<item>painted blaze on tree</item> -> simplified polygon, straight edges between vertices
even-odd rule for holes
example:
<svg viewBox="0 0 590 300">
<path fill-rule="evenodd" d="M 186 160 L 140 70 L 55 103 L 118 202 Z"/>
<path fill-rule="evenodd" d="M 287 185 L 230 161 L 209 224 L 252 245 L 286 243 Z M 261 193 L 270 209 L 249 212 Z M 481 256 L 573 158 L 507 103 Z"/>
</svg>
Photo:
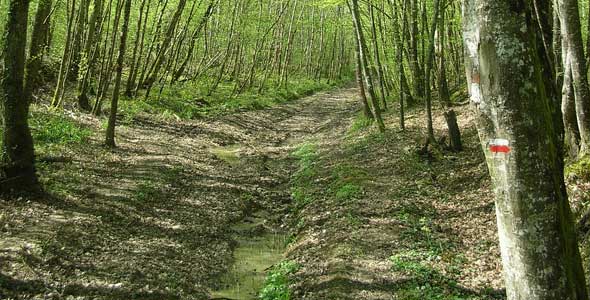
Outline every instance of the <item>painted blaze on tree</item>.
<svg viewBox="0 0 590 300">
<path fill-rule="evenodd" d="M 551 115 L 555 108 L 548 90 L 552 80 L 544 81 L 542 49 L 537 48 L 537 28 L 534 21 L 530 2 L 509 0 L 464 0 L 463 12 L 467 75 L 473 108 L 477 118 L 477 127 L 495 189 L 498 229 L 508 298 L 521 300 L 550 299 L 588 299 L 573 222 L 563 179 L 563 155 L 560 148 L 557 120 Z"/>
</svg>

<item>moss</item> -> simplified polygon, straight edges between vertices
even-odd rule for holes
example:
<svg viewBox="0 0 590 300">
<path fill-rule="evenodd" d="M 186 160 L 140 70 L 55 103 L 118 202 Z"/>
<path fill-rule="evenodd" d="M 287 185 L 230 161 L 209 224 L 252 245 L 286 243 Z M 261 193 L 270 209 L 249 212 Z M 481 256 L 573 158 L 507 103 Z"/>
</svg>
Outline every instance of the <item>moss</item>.
<svg viewBox="0 0 590 300">
<path fill-rule="evenodd" d="M 566 167 L 565 172 L 566 177 L 568 177 L 572 176 L 580 179 L 586 181 L 590 181 L 590 155 L 586 155 L 577 161 L 571 164 Z"/>
</svg>

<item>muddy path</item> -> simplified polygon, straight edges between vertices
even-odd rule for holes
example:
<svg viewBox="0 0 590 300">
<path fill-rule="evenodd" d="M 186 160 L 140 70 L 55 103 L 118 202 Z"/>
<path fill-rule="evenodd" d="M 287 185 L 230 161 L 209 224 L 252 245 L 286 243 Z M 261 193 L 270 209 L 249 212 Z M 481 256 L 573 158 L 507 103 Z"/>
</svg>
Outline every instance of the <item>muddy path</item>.
<svg viewBox="0 0 590 300">
<path fill-rule="evenodd" d="M 282 258 L 285 227 L 288 219 L 290 196 L 288 185 L 295 164 L 289 154 L 299 145 L 307 140 L 333 142 L 342 139 L 358 108 L 354 88 L 318 94 L 268 109 L 235 114 L 212 120 L 162 122 L 148 117 L 136 119 L 120 128 L 118 134 L 118 150 L 112 151 L 100 147 L 101 137 L 97 136 L 84 147 L 68 150 L 73 159 L 71 163 L 43 166 L 40 171 L 47 185 L 58 192 L 38 203 L 0 204 L 10 219 L 0 220 L 5 223 L 0 252 L 2 279 L 0 294 L 6 296 L 23 295 L 48 299 L 61 299 L 71 296 L 83 299 L 207 299 L 215 297 L 237 299 L 252 299 L 266 269 Z M 251 274 L 253 287 L 236 293 L 234 285 L 243 285 L 247 278 L 244 274 Z M 252 260 L 261 253 L 264 259 Z"/>
</svg>

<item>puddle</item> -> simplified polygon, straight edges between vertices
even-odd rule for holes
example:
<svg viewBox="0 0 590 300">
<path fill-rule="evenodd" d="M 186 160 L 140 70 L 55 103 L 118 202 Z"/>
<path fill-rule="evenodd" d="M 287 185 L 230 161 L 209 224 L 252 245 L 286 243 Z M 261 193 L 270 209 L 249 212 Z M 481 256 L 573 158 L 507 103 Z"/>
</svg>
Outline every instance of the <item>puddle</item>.
<svg viewBox="0 0 590 300">
<path fill-rule="evenodd" d="M 231 165 L 234 166 L 239 164 L 240 162 L 240 155 L 241 147 L 238 145 L 231 145 L 233 146 L 211 148 L 209 151 L 219 159 L 226 162 Z"/>
<path fill-rule="evenodd" d="M 270 232 L 264 226 L 264 219 L 260 217 L 250 217 L 234 227 L 236 233 L 236 239 L 238 244 L 234 251 L 234 256 L 235 262 L 227 274 L 225 274 L 221 280 L 222 284 L 220 289 L 212 293 L 212 298 L 239 300 L 245 300 L 258 299 L 258 293 L 262 289 L 268 270 L 274 265 L 282 261 L 286 243 L 286 236 L 277 232 Z"/>
</svg>

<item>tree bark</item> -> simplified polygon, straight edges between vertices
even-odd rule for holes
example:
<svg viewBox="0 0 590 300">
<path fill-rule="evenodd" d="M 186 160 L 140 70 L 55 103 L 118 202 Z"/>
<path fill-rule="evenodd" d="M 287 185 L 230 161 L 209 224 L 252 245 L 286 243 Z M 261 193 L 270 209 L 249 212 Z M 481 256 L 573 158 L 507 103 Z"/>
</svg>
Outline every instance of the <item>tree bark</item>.
<svg viewBox="0 0 590 300">
<path fill-rule="evenodd" d="M 111 108 L 107 126 L 105 144 L 110 147 L 116 147 L 115 138 L 116 119 L 118 108 L 118 103 L 122 78 L 122 73 L 126 46 L 128 33 L 131 4 L 132 0 L 126 0 L 124 11 L 124 20 L 120 32 L 120 42 L 117 61 L 116 64 L 116 71 L 115 82 L 111 104 Z"/>
<path fill-rule="evenodd" d="M 0 170 L 0 193 L 12 192 L 14 188 L 16 192 L 37 191 L 38 183 L 34 163 L 34 150 L 33 141 L 28 123 L 29 106 L 30 100 L 25 97 L 24 86 L 25 69 L 29 0 L 11 0 L 9 4 L 3 50 L 5 71 L 2 82 L 2 91 L 4 131 L 0 155 L 1 159 Z"/>
<path fill-rule="evenodd" d="M 429 33 L 429 44 L 428 53 L 426 59 L 425 75 L 426 101 L 425 101 L 427 116 L 427 132 L 428 138 L 431 142 L 435 140 L 434 133 L 432 115 L 432 93 L 430 81 L 431 76 L 434 62 L 435 39 L 435 35 L 438 22 L 439 13 L 440 7 L 440 0 L 435 0 L 434 5 L 434 13 L 431 31 Z"/>
<path fill-rule="evenodd" d="M 355 48 L 356 58 L 356 71 L 355 73 L 356 77 L 357 85 L 359 89 L 359 94 L 363 110 L 363 113 L 366 118 L 371 119 L 373 118 L 367 99 L 366 93 L 362 76 L 362 66 L 359 47 L 357 41 L 357 47 Z"/>
<path fill-rule="evenodd" d="M 351 4 L 350 8 L 352 15 L 356 34 L 359 46 L 359 52 L 361 60 L 362 72 L 363 77 L 365 81 L 367 90 L 370 96 L 371 100 L 373 116 L 377 122 L 378 127 L 381 132 L 385 132 L 385 126 L 383 120 L 381 116 L 381 111 L 377 97 L 373 87 L 373 81 L 371 73 L 368 66 L 368 58 L 367 60 L 368 50 L 365 40 L 363 31 L 363 27 L 360 20 L 360 15 L 359 11 L 358 0 L 351 0 Z"/>
<path fill-rule="evenodd" d="M 570 65 L 572 76 L 572 80 L 574 88 L 576 113 L 581 140 L 580 141 L 580 155 L 589 154 L 590 148 L 590 90 L 588 82 L 586 63 L 582 38 L 578 4 L 578 0 L 558 0 L 562 33 L 563 38 L 567 40 L 567 51 L 570 58 Z"/>
<path fill-rule="evenodd" d="M 543 76 L 546 66 L 539 55 L 538 30 L 533 21 L 530 2 L 506 0 L 465 0 L 463 13 L 467 79 L 469 83 L 471 99 L 481 142 L 495 189 L 498 227 L 507 293 L 509 300 L 584 300 L 588 299 L 577 241 L 563 177 L 563 156 L 558 132 L 551 109 L 554 103 L 547 95 Z"/>
<path fill-rule="evenodd" d="M 37 10 L 34 21 L 30 47 L 29 50 L 29 58 L 26 65 L 26 71 L 25 69 L 26 78 L 24 86 L 24 98 L 32 100 L 32 93 L 40 85 L 41 75 L 39 72 L 41 68 L 47 40 L 47 35 L 49 31 L 49 18 L 52 7 L 52 0 L 40 0 L 38 3 Z"/>
</svg>

